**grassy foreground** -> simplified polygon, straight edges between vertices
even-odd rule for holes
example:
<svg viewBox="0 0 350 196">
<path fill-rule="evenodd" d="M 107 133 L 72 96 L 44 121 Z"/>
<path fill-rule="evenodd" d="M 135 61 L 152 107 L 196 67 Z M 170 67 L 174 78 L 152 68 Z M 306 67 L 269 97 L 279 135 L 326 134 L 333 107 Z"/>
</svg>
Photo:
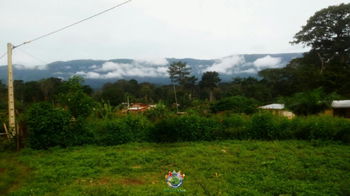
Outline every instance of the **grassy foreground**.
<svg viewBox="0 0 350 196">
<path fill-rule="evenodd" d="M 133 195 L 350 195 L 350 146 L 331 143 L 323 143 L 299 141 L 277 141 L 273 142 L 255 141 L 222 141 L 216 142 L 178 143 L 170 144 L 131 144 L 109 147 L 98 147 L 94 146 L 76 147 L 65 149 L 55 148 L 45 151 L 39 151 L 25 150 L 18 154 L 0 153 L 0 195 Z M 174 192 L 166 185 L 164 177 L 169 170 L 180 170 L 186 174 L 184 184 L 180 190 L 186 192 Z"/>
</svg>

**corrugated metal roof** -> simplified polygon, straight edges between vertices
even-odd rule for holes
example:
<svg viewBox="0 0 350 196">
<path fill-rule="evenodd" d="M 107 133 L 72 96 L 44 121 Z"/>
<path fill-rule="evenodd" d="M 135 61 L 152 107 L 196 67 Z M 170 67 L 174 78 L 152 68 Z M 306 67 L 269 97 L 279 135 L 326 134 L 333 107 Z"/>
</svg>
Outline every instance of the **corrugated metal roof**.
<svg viewBox="0 0 350 196">
<path fill-rule="evenodd" d="M 333 101 L 331 106 L 333 107 L 331 108 L 350 108 L 350 100 L 336 100 L 338 101 Z"/>
<path fill-rule="evenodd" d="M 267 105 L 259 107 L 260 109 L 264 109 L 277 110 L 281 110 L 285 108 L 285 105 L 283 104 L 271 104 Z"/>
</svg>

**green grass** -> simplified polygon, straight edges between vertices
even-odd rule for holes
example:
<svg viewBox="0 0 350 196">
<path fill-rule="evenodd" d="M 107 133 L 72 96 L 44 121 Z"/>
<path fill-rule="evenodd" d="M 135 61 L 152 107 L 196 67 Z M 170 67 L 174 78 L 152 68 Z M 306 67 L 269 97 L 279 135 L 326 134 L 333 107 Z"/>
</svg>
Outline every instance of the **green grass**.
<svg viewBox="0 0 350 196">
<path fill-rule="evenodd" d="M 131 144 L 109 147 L 98 147 L 94 146 L 74 147 L 65 149 L 55 148 L 44 151 L 25 150 L 18 154 L 0 153 L 0 195 L 92 195 L 350 195 L 350 146 L 331 143 L 296 141 L 222 141 L 215 142 L 176 143 L 172 144 Z M 165 176 L 169 170 L 180 170 L 186 175 L 184 183 L 180 190 L 186 192 L 174 192 L 165 184 Z"/>
</svg>

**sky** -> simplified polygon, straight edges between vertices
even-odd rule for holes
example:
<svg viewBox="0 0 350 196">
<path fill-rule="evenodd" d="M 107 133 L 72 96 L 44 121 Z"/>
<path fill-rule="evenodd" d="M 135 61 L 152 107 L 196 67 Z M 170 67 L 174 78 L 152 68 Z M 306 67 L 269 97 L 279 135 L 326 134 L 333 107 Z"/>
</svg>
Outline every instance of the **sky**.
<svg viewBox="0 0 350 196">
<path fill-rule="evenodd" d="M 303 52 L 309 50 L 300 45 L 290 45 L 294 34 L 298 32 L 310 16 L 320 9 L 333 5 L 350 2 L 349 0 L 194 0 L 134 0 L 128 4 L 61 32 L 21 47 L 14 51 L 14 63 L 32 66 L 60 60 L 64 61 L 76 59 L 101 59 L 132 58 L 141 61 L 147 61 L 147 59 L 161 59 L 165 57 L 185 58 L 214 59 L 240 54 L 256 54 Z M 122 2 L 124 0 L 32 0 L 28 1 L 18 0 L 0 0 L 0 55 L 6 52 L 6 43 L 10 42 L 16 45 L 65 26 Z M 6 64 L 6 58 L 1 58 L 0 64 Z"/>
</svg>

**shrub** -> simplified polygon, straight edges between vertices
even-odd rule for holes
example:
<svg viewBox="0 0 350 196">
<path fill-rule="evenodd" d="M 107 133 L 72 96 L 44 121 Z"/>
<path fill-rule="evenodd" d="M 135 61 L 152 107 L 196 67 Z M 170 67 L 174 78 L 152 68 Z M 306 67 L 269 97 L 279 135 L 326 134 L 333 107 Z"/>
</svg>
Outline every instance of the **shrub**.
<svg viewBox="0 0 350 196">
<path fill-rule="evenodd" d="M 232 96 L 234 97 L 229 97 L 221 99 L 211 106 L 211 111 L 215 113 L 222 111 L 232 110 L 232 111 L 236 113 L 240 113 L 251 114 L 257 111 L 258 104 L 256 100 L 251 98 L 247 98 L 242 96 Z"/>
<path fill-rule="evenodd" d="M 94 136 L 91 130 L 88 126 L 85 119 L 83 118 L 79 118 L 75 120 L 70 122 L 70 128 L 69 126 L 70 131 L 69 133 L 71 137 L 70 140 L 70 145 L 77 145 L 94 144 L 95 142 Z"/>
<path fill-rule="evenodd" d="M 68 112 L 60 108 L 54 108 L 51 104 L 45 103 L 39 103 L 31 106 L 26 113 L 26 123 L 28 130 L 28 134 L 29 144 L 31 148 L 38 149 L 45 149 L 49 147 L 56 146 L 67 146 L 70 135 L 69 132 L 69 128 L 71 116 Z"/>
<path fill-rule="evenodd" d="M 236 139 L 247 139 L 248 135 L 247 136 L 247 131 L 250 124 L 250 119 L 248 116 L 236 114 L 232 114 L 227 116 L 216 115 L 214 118 L 219 122 L 220 122 L 221 127 L 222 128 L 214 132 L 215 137 L 219 140 Z"/>
<path fill-rule="evenodd" d="M 0 152 L 9 151 L 15 150 L 16 148 L 16 143 L 15 138 L 9 139 L 8 139 L 4 137 L 0 137 Z"/>
<path fill-rule="evenodd" d="M 160 103 L 158 104 L 157 104 L 155 108 L 151 108 L 151 109 L 146 111 L 144 114 L 147 118 L 153 121 L 155 121 L 168 117 L 170 115 L 170 111 L 168 110 L 164 104 Z"/>
<path fill-rule="evenodd" d="M 201 117 L 197 115 L 185 115 L 183 116 L 176 116 L 172 118 L 168 118 L 161 121 L 156 124 L 154 129 L 152 133 L 152 137 L 155 141 L 160 142 L 169 142 L 190 141 L 215 140 L 214 131 L 221 128 L 218 122 L 212 119 L 208 118 Z"/>
<path fill-rule="evenodd" d="M 145 117 L 138 115 L 128 115 L 118 119 L 110 120 L 101 120 L 96 122 L 95 129 L 95 136 L 98 143 L 96 144 L 109 146 L 110 145 L 115 145 L 127 143 L 132 142 L 141 142 L 149 140 L 149 133 L 152 128 L 152 124 Z"/>
<path fill-rule="evenodd" d="M 107 101 L 101 100 L 103 101 L 99 102 L 96 103 L 94 109 L 93 107 L 94 112 L 94 116 L 95 118 L 110 119 L 114 116 L 116 108 L 112 106 L 111 105 L 109 101 L 105 102 Z"/>
<path fill-rule="evenodd" d="M 93 110 L 95 103 L 92 97 L 88 96 L 85 92 L 84 86 L 81 85 L 82 81 L 83 83 L 83 78 L 82 78 L 78 76 L 73 76 L 73 77 L 63 84 L 61 91 L 61 92 L 58 97 L 59 103 L 68 108 L 72 116 L 76 118 L 85 118 L 89 116 Z"/>
<path fill-rule="evenodd" d="M 300 115 L 304 115 L 317 114 L 321 112 L 330 107 L 331 101 L 339 97 L 338 95 L 333 93 L 333 94 L 328 95 L 324 92 L 322 88 L 319 88 L 314 90 L 305 92 L 297 93 L 293 95 L 293 96 L 287 99 L 287 103 L 286 104 L 287 108 L 288 108 L 296 114 Z"/>
<path fill-rule="evenodd" d="M 328 116 L 310 116 L 305 118 L 300 117 L 293 120 L 292 122 L 291 129 L 296 133 L 294 133 L 297 139 L 314 140 L 314 139 L 331 140 L 339 140 L 345 142 L 349 142 L 350 136 L 350 121 L 347 119 L 339 118 Z"/>
<path fill-rule="evenodd" d="M 274 115 L 272 113 L 266 112 L 262 112 L 256 114 L 252 116 L 251 123 L 248 133 L 249 137 L 253 139 L 265 139 L 269 140 L 278 139 L 292 139 L 293 135 L 289 128 L 290 128 L 290 121 L 286 118 Z"/>
<path fill-rule="evenodd" d="M 48 103 L 37 103 L 39 104 L 34 104 L 29 108 L 25 114 L 25 120 L 28 131 L 28 143 L 31 148 L 38 149 L 46 149 L 50 147 L 57 146 L 65 147 L 67 146 L 80 145 L 88 143 L 92 143 L 92 135 L 88 131 L 85 126 L 84 121 L 79 119 L 73 119 L 70 114 L 70 113 L 61 108 L 56 108 L 52 105 Z"/>
</svg>

